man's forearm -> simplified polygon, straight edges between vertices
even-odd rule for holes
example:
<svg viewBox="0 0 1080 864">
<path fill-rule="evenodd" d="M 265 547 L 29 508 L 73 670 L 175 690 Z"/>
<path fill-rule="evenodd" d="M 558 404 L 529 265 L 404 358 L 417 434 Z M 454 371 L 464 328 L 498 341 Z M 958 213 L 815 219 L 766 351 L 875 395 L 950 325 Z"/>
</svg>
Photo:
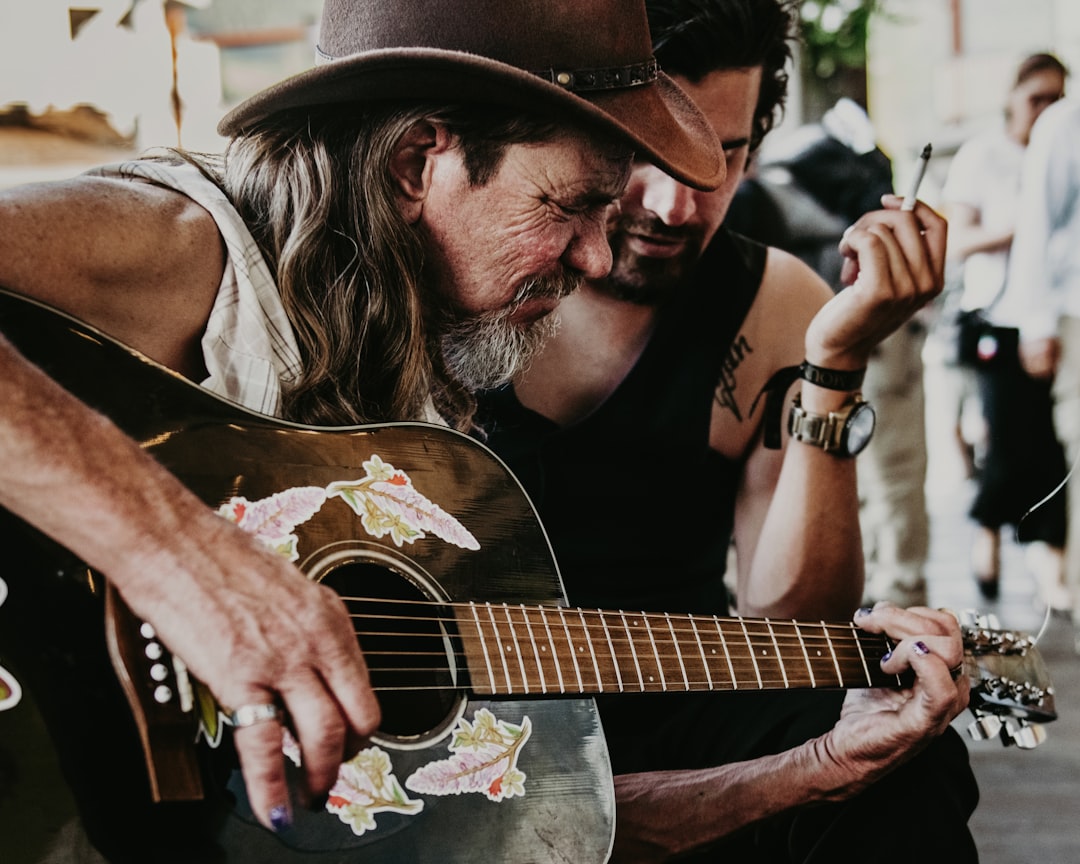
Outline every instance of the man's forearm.
<svg viewBox="0 0 1080 864">
<path fill-rule="evenodd" d="M 662 861 L 671 856 L 707 846 L 751 824 L 801 806 L 845 797 L 844 785 L 824 771 L 817 751 L 823 739 L 818 739 L 776 755 L 699 770 L 664 771 L 616 776 L 617 829 L 613 862 L 639 862 Z"/>
</svg>

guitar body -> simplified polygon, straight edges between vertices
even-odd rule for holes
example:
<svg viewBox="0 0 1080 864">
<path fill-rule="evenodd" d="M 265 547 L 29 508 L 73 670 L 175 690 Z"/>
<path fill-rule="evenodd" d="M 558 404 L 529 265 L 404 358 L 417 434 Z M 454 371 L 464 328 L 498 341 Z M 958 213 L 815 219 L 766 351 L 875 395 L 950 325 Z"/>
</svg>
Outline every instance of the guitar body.
<svg viewBox="0 0 1080 864">
<path fill-rule="evenodd" d="M 367 756 L 379 760 L 391 796 L 372 795 L 360 820 L 332 793 L 338 812 L 297 810 L 297 825 L 281 842 L 251 818 L 227 736 L 198 705 L 185 707 L 182 663 L 158 681 L 139 639 L 131 639 L 127 612 L 95 573 L 6 512 L 0 530 L 9 553 L 0 572 L 10 591 L 0 611 L 0 658 L 38 705 L 57 748 L 58 758 L 95 841 L 109 851 L 117 830 L 162 846 L 162 832 L 174 831 L 177 845 L 221 844 L 234 860 L 397 862 L 604 862 L 615 831 L 611 770 L 592 698 L 482 699 L 470 695 L 468 671 L 459 659 L 453 615 L 437 616 L 401 638 L 435 646 L 446 657 L 429 695 L 383 696 L 385 721 Z M 333 586 L 357 615 L 367 614 L 350 597 L 390 597 L 407 604 L 459 601 L 565 605 L 562 584 L 545 534 L 525 493 L 503 464 L 474 440 L 441 427 L 410 423 L 320 431 L 273 421 L 222 401 L 77 321 L 0 290 L 0 329 L 28 357 L 86 402 L 108 415 L 211 506 L 236 519 L 271 501 L 290 513 L 294 497 L 307 508 L 282 530 L 289 553 L 304 572 Z M 470 755 L 454 745 L 483 723 L 513 738 L 504 773 L 486 788 L 441 788 L 408 779 L 430 766 L 457 766 Z M 147 776 L 145 744 L 158 751 L 157 776 Z M 169 699 L 139 703 L 138 692 L 155 693 L 165 686 Z M 386 648 L 360 635 L 366 653 Z"/>
</svg>

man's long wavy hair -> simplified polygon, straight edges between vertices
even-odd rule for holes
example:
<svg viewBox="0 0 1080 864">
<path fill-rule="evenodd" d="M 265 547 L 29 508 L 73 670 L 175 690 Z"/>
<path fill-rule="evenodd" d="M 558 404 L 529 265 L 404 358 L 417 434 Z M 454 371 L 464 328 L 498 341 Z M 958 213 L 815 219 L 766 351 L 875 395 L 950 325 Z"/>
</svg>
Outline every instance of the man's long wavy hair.
<svg viewBox="0 0 1080 864">
<path fill-rule="evenodd" d="M 272 271 L 299 345 L 303 368 L 297 380 L 283 383 L 283 416 L 308 425 L 344 425 L 425 418 L 429 397 L 449 426 L 470 430 L 476 401 L 444 368 L 436 334 L 431 332 L 432 309 L 444 300 L 423 283 L 424 252 L 419 233 L 399 214 L 390 160 L 402 136 L 419 121 L 442 124 L 457 138 L 471 184 L 483 185 L 495 174 L 509 144 L 547 140 L 557 132 L 557 124 L 508 109 L 395 104 L 381 107 L 338 105 L 278 114 L 230 142 L 222 162 L 200 165 L 217 179 L 247 225 Z"/>
</svg>

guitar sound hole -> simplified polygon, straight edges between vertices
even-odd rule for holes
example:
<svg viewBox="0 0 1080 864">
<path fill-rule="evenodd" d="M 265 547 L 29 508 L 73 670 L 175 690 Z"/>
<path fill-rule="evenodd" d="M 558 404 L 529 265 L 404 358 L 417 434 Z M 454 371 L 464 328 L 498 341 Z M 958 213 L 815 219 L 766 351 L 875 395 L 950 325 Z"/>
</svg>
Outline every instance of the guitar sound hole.
<svg viewBox="0 0 1080 864">
<path fill-rule="evenodd" d="M 444 607 L 434 602 L 412 581 L 380 564 L 362 561 L 352 561 L 336 566 L 321 579 L 341 595 L 352 617 L 382 712 L 381 738 L 397 739 L 401 743 L 438 736 L 455 717 L 463 698 L 456 682 L 457 670 L 452 648 L 456 641 L 452 616 Z"/>
</svg>

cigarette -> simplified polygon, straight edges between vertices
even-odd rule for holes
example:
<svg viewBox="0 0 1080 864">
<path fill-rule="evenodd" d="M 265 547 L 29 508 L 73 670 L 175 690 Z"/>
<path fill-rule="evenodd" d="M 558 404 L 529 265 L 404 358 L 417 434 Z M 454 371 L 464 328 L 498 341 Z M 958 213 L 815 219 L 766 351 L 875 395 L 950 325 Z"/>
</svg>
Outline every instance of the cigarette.
<svg viewBox="0 0 1080 864">
<path fill-rule="evenodd" d="M 916 206 L 918 191 L 925 175 L 928 162 L 932 152 L 932 145 L 928 142 L 922 150 L 916 164 L 915 173 L 901 207 L 901 211 L 912 211 Z"/>
</svg>

